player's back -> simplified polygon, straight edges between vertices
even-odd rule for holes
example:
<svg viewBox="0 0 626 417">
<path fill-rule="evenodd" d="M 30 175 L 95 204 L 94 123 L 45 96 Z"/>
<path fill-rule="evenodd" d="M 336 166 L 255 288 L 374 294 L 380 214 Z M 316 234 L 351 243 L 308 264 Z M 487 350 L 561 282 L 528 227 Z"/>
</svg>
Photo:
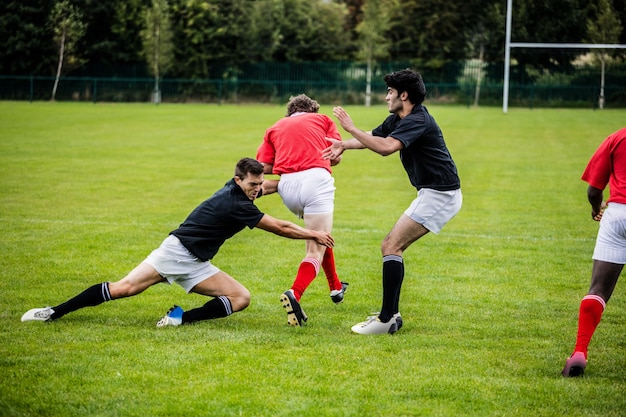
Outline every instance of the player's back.
<svg viewBox="0 0 626 417">
<path fill-rule="evenodd" d="M 341 139 L 335 124 L 328 116 L 316 113 L 297 113 L 291 116 L 281 119 L 265 132 L 264 146 L 267 142 L 274 148 L 274 172 L 278 174 L 297 172 L 312 168 L 324 168 L 330 171 L 330 161 L 322 159 L 321 152 L 330 145 L 326 137 Z"/>
</svg>

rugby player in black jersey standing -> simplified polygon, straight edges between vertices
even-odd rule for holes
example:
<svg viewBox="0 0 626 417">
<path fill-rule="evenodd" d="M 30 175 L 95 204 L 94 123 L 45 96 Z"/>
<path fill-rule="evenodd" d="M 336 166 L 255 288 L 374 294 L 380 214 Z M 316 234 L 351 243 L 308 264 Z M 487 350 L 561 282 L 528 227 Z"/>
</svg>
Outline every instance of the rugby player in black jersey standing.
<svg viewBox="0 0 626 417">
<path fill-rule="evenodd" d="M 402 320 L 399 310 L 399 298 L 404 275 L 403 252 L 413 243 L 429 232 L 438 233 L 444 225 L 458 213 L 462 204 L 460 181 L 455 164 L 449 152 L 438 124 L 422 104 L 426 94 L 426 89 L 420 73 L 406 69 L 386 75 L 384 79 L 387 86 L 386 99 L 390 115 L 370 133 L 358 129 L 346 111 L 340 107 L 333 108 L 333 113 L 338 119 L 343 129 L 352 135 L 352 139 L 341 141 L 326 139 L 333 143 L 323 152 L 323 157 L 330 159 L 337 158 L 347 149 L 360 149 L 367 148 L 383 156 L 399 152 L 401 161 L 412 185 L 417 189 L 417 197 L 404 212 L 382 242 L 383 269 L 382 273 L 383 289 L 382 308 L 379 313 L 352 327 L 352 331 L 359 334 L 393 334 L 402 326 Z"/>
</svg>

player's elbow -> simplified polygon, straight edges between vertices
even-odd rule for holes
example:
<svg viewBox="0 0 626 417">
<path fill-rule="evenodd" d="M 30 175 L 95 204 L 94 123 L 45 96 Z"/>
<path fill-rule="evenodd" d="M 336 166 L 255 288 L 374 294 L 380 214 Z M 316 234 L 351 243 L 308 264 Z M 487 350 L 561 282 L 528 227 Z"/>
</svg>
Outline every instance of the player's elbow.
<svg viewBox="0 0 626 417">
<path fill-rule="evenodd" d="M 377 151 L 380 155 L 385 156 L 391 155 L 400 150 L 404 148 L 404 146 L 402 142 L 391 137 L 389 137 L 385 140 L 381 141 L 379 149 Z"/>
<path fill-rule="evenodd" d="M 394 149 L 382 149 L 378 152 L 381 156 L 385 157 L 391 155 L 397 151 Z"/>
<path fill-rule="evenodd" d="M 588 185 L 587 193 L 590 198 L 602 198 L 603 192 L 603 190 L 590 185 L 589 187 Z"/>
</svg>

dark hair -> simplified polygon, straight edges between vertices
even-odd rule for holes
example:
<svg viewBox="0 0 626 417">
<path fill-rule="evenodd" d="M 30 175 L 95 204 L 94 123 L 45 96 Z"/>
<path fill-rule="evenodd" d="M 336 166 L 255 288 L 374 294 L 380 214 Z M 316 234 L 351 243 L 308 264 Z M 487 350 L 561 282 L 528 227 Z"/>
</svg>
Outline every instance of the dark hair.
<svg viewBox="0 0 626 417">
<path fill-rule="evenodd" d="M 407 91 L 409 101 L 414 104 L 420 104 L 424 101 L 426 94 L 426 88 L 420 73 L 413 71 L 408 68 L 385 75 L 384 80 L 387 86 L 388 87 L 396 89 L 399 95 L 403 92 Z"/>
<path fill-rule="evenodd" d="M 263 172 L 263 165 L 258 161 L 254 159 L 250 158 L 243 158 L 238 161 L 235 170 L 235 176 L 241 179 L 243 179 L 250 173 L 254 175 L 261 175 Z"/>
<path fill-rule="evenodd" d="M 286 116 L 290 116 L 296 112 L 317 113 L 320 107 L 317 101 L 314 100 L 304 94 L 302 94 L 295 96 L 291 96 L 287 105 L 287 112 Z"/>
</svg>

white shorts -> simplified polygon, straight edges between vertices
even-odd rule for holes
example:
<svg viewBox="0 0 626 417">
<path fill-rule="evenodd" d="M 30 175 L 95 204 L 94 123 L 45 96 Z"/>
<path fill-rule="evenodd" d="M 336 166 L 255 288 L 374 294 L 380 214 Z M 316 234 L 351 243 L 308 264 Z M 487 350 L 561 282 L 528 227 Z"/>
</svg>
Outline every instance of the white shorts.
<svg viewBox="0 0 626 417">
<path fill-rule="evenodd" d="M 278 191 L 286 207 L 300 218 L 305 214 L 315 214 L 332 213 L 334 209 L 334 196 L 335 190 L 334 183 L 334 179 L 326 169 L 320 168 L 314 168 L 295 173 L 282 174 L 278 186 Z"/>
<path fill-rule="evenodd" d="M 159 248 L 155 249 L 144 261 L 156 269 L 158 273 L 166 279 L 171 284 L 175 282 L 181 286 L 188 293 L 198 284 L 203 281 L 221 271 L 209 261 L 203 262 L 190 253 L 182 244 L 178 238 L 173 235 L 169 235 L 162 243 Z"/>
<path fill-rule="evenodd" d="M 404 212 L 411 219 L 420 224 L 433 233 L 438 234 L 444 225 L 454 217 L 459 212 L 462 205 L 462 194 L 460 189 L 449 191 L 440 191 L 424 188 L 418 191 L 418 196 Z"/>
<path fill-rule="evenodd" d="M 626 205 L 615 203 L 609 203 L 603 214 L 600 224 L 592 259 L 607 262 L 618 264 L 626 264 Z"/>
</svg>

